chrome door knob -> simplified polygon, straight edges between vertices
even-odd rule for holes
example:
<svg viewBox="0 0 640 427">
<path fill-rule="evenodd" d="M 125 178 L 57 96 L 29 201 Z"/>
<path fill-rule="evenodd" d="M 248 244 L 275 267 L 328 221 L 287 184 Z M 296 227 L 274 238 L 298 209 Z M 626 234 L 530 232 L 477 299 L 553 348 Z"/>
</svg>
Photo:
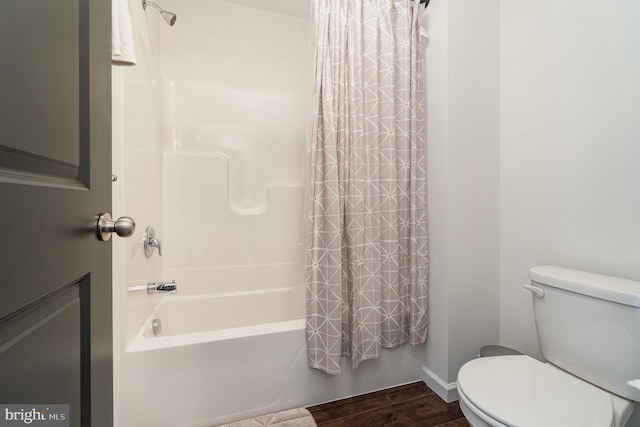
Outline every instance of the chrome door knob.
<svg viewBox="0 0 640 427">
<path fill-rule="evenodd" d="M 99 216 L 97 223 L 97 235 L 99 240 L 104 241 L 108 241 L 114 232 L 121 237 L 128 237 L 134 234 L 135 228 L 135 222 L 132 218 L 125 216 L 119 218 L 115 221 L 113 221 L 109 213 L 104 213 Z"/>
</svg>

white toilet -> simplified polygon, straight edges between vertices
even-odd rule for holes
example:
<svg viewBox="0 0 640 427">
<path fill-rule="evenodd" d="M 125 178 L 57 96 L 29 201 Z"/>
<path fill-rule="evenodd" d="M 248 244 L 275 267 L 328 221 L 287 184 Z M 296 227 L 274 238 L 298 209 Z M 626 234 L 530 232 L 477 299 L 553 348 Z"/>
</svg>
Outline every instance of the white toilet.
<svg viewBox="0 0 640 427">
<path fill-rule="evenodd" d="M 550 363 L 544 363 L 528 356 L 502 356 L 479 358 L 466 363 L 459 371 L 457 384 L 462 412 L 472 426 L 547 427 L 620 427 L 625 426 L 634 409 L 634 403 L 640 401 L 640 282 L 600 275 L 553 266 L 539 266 L 529 270 L 530 285 L 524 286 L 532 292 L 535 322 L 542 354 Z"/>
</svg>

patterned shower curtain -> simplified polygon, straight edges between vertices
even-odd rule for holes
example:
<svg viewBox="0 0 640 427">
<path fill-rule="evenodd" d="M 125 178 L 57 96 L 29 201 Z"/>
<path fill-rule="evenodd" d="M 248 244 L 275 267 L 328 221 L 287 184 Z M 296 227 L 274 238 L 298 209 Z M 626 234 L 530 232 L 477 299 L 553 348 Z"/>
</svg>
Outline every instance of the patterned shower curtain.
<svg viewBox="0 0 640 427">
<path fill-rule="evenodd" d="M 417 0 L 316 0 L 317 43 L 313 127 L 310 155 L 311 159 L 308 240 L 306 268 L 307 303 L 307 341 L 309 365 L 331 374 L 341 373 L 341 357 L 350 357 L 354 370 L 363 360 L 380 357 L 381 348 L 391 348 L 407 343 L 415 345 L 425 342 L 427 334 L 428 256 L 426 189 L 426 154 L 423 76 L 419 20 L 421 8 Z"/>
</svg>

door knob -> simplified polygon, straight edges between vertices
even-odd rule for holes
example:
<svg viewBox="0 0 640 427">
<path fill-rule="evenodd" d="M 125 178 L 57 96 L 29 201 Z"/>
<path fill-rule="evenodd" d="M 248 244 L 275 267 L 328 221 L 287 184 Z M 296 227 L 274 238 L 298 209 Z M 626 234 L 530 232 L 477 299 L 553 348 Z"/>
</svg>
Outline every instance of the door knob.
<svg viewBox="0 0 640 427">
<path fill-rule="evenodd" d="M 119 218 L 115 221 L 113 221 L 109 213 L 104 213 L 99 216 L 97 223 L 97 238 L 102 241 L 107 241 L 111 238 L 111 234 L 115 232 L 119 237 L 129 237 L 135 232 L 135 222 L 132 218 L 125 216 Z"/>
</svg>

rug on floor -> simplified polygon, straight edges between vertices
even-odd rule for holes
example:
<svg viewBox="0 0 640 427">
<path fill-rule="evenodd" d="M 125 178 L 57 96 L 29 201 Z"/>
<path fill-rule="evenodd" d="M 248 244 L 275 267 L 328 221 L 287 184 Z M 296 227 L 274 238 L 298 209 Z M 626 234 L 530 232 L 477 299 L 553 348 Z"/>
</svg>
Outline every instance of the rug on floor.
<svg viewBox="0 0 640 427">
<path fill-rule="evenodd" d="M 309 411 L 304 408 L 297 408 L 264 415 L 254 418 L 235 422 L 219 426 L 217 427 L 318 427 Z"/>
</svg>

